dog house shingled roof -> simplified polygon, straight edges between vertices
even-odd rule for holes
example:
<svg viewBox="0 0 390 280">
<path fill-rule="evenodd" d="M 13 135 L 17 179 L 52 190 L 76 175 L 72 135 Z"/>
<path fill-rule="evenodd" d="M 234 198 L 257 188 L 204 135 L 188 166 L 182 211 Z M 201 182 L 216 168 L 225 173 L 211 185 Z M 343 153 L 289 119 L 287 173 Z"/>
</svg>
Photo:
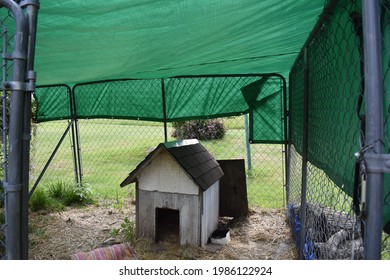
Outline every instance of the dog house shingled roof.
<svg viewBox="0 0 390 280">
<path fill-rule="evenodd" d="M 186 172 L 196 185 L 198 185 L 204 192 L 224 175 L 220 166 L 211 154 L 195 139 L 186 140 L 164 143 L 159 144 L 129 175 L 119 186 L 123 187 L 136 181 L 137 176 L 162 150 L 166 150 L 172 157 L 182 168 Z"/>
</svg>

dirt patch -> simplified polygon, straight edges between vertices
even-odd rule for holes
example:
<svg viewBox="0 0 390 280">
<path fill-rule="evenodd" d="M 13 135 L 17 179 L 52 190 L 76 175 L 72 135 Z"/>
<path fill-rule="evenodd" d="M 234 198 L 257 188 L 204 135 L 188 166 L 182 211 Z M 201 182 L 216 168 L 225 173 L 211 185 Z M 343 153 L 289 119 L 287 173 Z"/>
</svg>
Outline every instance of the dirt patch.
<svg viewBox="0 0 390 280">
<path fill-rule="evenodd" d="M 231 241 L 223 246 L 213 245 L 202 248 L 194 246 L 180 246 L 169 241 L 155 243 L 149 240 L 137 240 L 133 245 L 140 259 L 253 259 L 288 260 L 297 258 L 295 243 L 291 235 L 287 220 L 283 210 L 267 209 L 257 209 L 245 217 L 235 219 L 224 217 L 220 220 L 220 224 L 230 228 Z M 73 208 L 57 213 L 30 213 L 30 240 L 29 259 L 35 259 L 48 260 L 52 259 L 59 260 L 71 259 L 72 255 L 78 252 L 85 252 L 120 242 L 120 240 L 116 240 L 111 233 L 112 229 L 119 228 L 125 217 L 133 221 L 135 217 L 135 207 L 129 203 L 119 209 L 109 205 L 91 206 L 80 208 Z"/>
</svg>

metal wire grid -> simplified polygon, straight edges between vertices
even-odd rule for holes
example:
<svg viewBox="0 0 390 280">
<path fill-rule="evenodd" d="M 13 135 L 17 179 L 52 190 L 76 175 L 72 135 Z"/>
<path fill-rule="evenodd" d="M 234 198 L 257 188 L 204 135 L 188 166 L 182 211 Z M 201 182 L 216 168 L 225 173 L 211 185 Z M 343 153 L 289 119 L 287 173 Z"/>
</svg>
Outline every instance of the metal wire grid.
<svg viewBox="0 0 390 280">
<path fill-rule="evenodd" d="M 390 92 L 390 1 L 382 1 L 381 12 L 381 21 L 382 43 L 382 67 L 383 81 L 385 96 L 389 96 Z M 389 135 L 390 119 L 390 104 L 388 98 L 384 98 L 385 105 L 384 112 L 384 129 L 385 141 L 384 139 L 385 150 L 384 148 L 385 153 L 390 153 L 390 140 L 388 136 Z M 389 234 L 383 232 L 382 243 L 382 259 L 390 260 L 390 241 Z M 385 191 L 390 189 L 385 187 L 384 202 L 385 207 L 390 205 L 390 191 Z M 390 184 L 390 175 L 385 173 L 385 184 Z"/>
<path fill-rule="evenodd" d="M 66 136 L 67 140 L 62 143 L 44 175 L 39 175 L 68 124 L 63 121 L 53 121 L 35 124 L 34 131 L 32 165 L 34 169 L 32 179 L 42 176 L 41 184 L 49 184 L 54 181 L 73 180 L 72 169 L 79 173 L 80 180 L 91 185 L 101 197 L 109 197 L 108 192 L 119 192 L 119 183 L 161 142 L 174 140 L 172 123 L 153 122 L 153 118 L 178 119 L 201 118 L 217 116 L 227 110 L 233 115 L 246 110 L 245 102 L 241 107 L 236 105 L 243 103 L 243 97 L 240 91 L 242 87 L 259 80 L 262 75 L 247 75 L 237 76 L 181 77 L 159 80 L 122 80 L 83 84 L 74 88 L 74 99 L 67 96 L 69 92 L 61 86 L 54 90 L 58 97 L 52 102 L 63 101 L 63 106 L 56 106 L 60 111 L 52 112 L 53 108 L 40 108 L 38 117 L 46 118 L 46 112 L 60 116 L 65 103 L 70 103 L 76 135 L 70 129 Z M 225 124 L 226 130 L 225 138 L 219 140 L 201 141 L 216 159 L 245 159 L 247 171 L 247 187 L 250 207 L 280 208 L 284 206 L 285 192 L 284 145 L 276 143 L 272 144 L 248 144 L 249 127 L 245 120 L 245 115 L 214 119 Z M 275 82 L 262 87 L 269 87 L 269 94 L 279 93 L 279 110 L 283 107 L 282 100 L 280 78 L 278 77 Z M 283 123 L 283 111 L 277 112 L 277 121 Z M 165 97 L 166 104 L 172 104 L 172 99 L 178 101 L 172 108 L 163 106 Z M 151 104 L 142 107 L 137 96 L 142 96 L 142 103 L 146 100 Z M 129 114 L 129 110 L 134 113 L 132 119 L 120 119 Z M 223 98 L 233 91 L 238 93 L 232 98 Z M 40 92 L 37 98 L 45 98 L 45 92 Z M 99 112 L 102 101 L 107 108 Z M 205 90 L 213 92 L 212 96 L 203 94 Z M 124 107 L 119 102 L 131 102 Z M 88 99 L 97 100 L 96 104 L 91 103 Z M 282 128 L 279 136 L 283 138 Z M 74 160 L 77 156 L 81 160 Z M 128 97 L 129 93 L 135 96 Z M 148 97 L 143 96 L 144 91 Z M 70 115 L 65 111 L 65 116 Z M 219 102 L 225 102 L 222 106 Z"/>
<path fill-rule="evenodd" d="M 6 226 L 5 201 L 6 194 L 3 188 L 3 183 L 5 180 L 7 164 L 8 148 L 8 142 L 7 144 L 8 136 L 9 110 L 9 92 L 2 88 L 1 95 L 1 105 L 2 109 L 1 116 L 1 127 L 2 135 L 0 145 L 0 158 L 1 162 L 0 171 L 0 176 L 1 180 L 0 185 L 0 259 L 6 259 L 6 254 L 5 231 Z M 13 49 L 14 37 L 14 19 L 11 13 L 5 9 L 0 9 L 1 52 L 3 57 L 1 66 L 2 78 L 3 83 L 9 80 L 12 75 L 12 71 L 13 65 L 12 60 L 8 60 L 9 54 Z"/>
<path fill-rule="evenodd" d="M 289 189 L 290 221 L 297 217 L 300 221 L 293 224 L 293 231 L 305 230 L 304 237 L 303 255 L 307 259 L 360 259 L 364 257 L 363 244 L 360 221 L 353 215 L 351 198 L 353 189 L 355 154 L 360 148 L 361 124 L 359 120 L 359 113 L 358 102 L 361 77 L 360 66 L 361 59 L 359 51 L 360 41 L 356 28 L 355 16 L 359 14 L 360 9 L 356 2 L 344 1 L 339 1 L 332 14 L 319 30 L 307 47 L 307 59 L 308 75 L 306 79 L 306 85 L 308 89 L 308 107 L 303 109 L 304 75 L 304 57 L 298 58 L 290 76 L 291 96 L 291 141 L 294 146 L 290 159 L 290 184 Z M 302 165 L 294 164 L 295 151 L 301 152 L 300 147 L 299 135 L 303 135 L 303 128 L 297 126 L 296 122 L 303 124 L 304 120 L 298 118 L 304 115 L 301 110 L 308 110 L 307 158 L 308 157 L 305 195 L 303 199 L 305 207 L 305 228 L 301 228 L 302 213 L 295 207 L 295 211 L 291 211 L 293 203 L 298 203 L 294 194 L 294 175 L 299 172 L 295 168 L 302 168 Z"/>
<path fill-rule="evenodd" d="M 293 235 L 294 235 L 298 248 L 300 243 L 301 219 L 299 210 L 301 203 L 302 169 L 302 139 L 303 123 L 304 81 L 304 76 L 303 57 L 301 54 L 297 59 L 296 63 L 290 74 L 289 81 L 289 96 L 290 100 L 289 125 L 288 161 L 287 166 L 288 170 L 287 187 L 287 215 L 289 219 Z"/>
<path fill-rule="evenodd" d="M 159 143 L 164 142 L 164 128 L 162 123 L 130 120 L 97 119 L 85 120 L 79 120 L 81 161 L 82 165 L 82 179 L 84 183 L 88 183 L 100 198 L 112 197 L 112 193 L 118 193 L 122 191 L 119 186 L 124 179 Z M 200 141 L 217 159 L 244 159 L 246 163 L 248 200 L 251 207 L 258 208 L 282 208 L 285 202 L 283 155 L 283 144 L 253 144 L 249 146 L 250 151 L 248 151 L 244 122 L 244 116 L 224 118 L 221 122 L 229 122 L 231 127 L 227 129 L 225 138 L 221 140 Z M 40 174 L 67 125 L 65 121 L 44 122 L 36 125 L 32 147 L 32 179 L 34 182 Z M 58 182 L 75 182 L 74 168 L 73 141 L 69 131 L 39 184 L 43 186 Z M 169 141 L 176 140 L 170 136 L 173 131 L 172 125 L 168 125 Z M 130 186 L 130 193 L 134 193 Z M 248 152 L 250 159 L 248 163 Z"/>
<path fill-rule="evenodd" d="M 90 184 L 103 198 L 108 194 L 105 192 L 119 192 L 120 188 L 119 185 L 136 166 L 152 151 L 156 148 L 159 143 L 164 142 L 164 128 L 162 123 L 152 123 L 144 121 L 120 120 L 95 119 L 95 120 L 79 120 L 80 132 L 80 140 L 83 182 Z"/>
<path fill-rule="evenodd" d="M 60 182 L 65 183 L 75 184 L 76 180 L 76 159 L 74 155 L 74 150 L 75 144 L 73 140 L 71 129 L 67 130 L 70 121 L 64 120 L 62 121 L 54 121 L 36 124 L 32 125 L 31 157 L 30 170 L 30 184 L 34 190 L 37 185 L 41 185 L 43 186 Z M 63 138 L 61 143 L 62 136 Z"/>
</svg>

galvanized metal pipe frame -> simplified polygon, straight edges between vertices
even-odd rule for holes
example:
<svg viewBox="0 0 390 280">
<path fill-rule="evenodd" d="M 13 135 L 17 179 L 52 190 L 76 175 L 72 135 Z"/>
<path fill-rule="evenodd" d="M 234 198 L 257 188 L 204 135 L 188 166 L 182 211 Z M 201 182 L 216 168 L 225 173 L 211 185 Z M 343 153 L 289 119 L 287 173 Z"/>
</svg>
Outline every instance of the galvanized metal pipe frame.
<svg viewBox="0 0 390 280">
<path fill-rule="evenodd" d="M 245 134 L 246 138 L 245 143 L 246 141 L 246 146 L 247 162 L 248 170 L 251 170 L 252 167 L 251 152 L 249 132 L 249 119 L 248 114 L 246 114 L 244 115 L 245 129 Z"/>
<path fill-rule="evenodd" d="M 8 171 L 7 180 L 5 183 L 7 224 L 6 227 L 6 258 L 11 259 L 21 259 L 21 203 L 23 183 L 22 169 L 23 139 L 24 96 L 26 88 L 25 79 L 27 48 L 27 21 L 20 6 L 12 0 L 0 0 L 0 7 L 6 8 L 12 13 L 15 20 L 15 28 L 14 49 L 10 58 L 13 62 L 12 81 L 8 81 L 2 85 L 6 90 L 10 90 L 11 94 L 10 106 L 9 139 Z"/>
<path fill-rule="evenodd" d="M 70 106 L 72 118 L 72 137 L 73 153 L 75 170 L 76 184 L 81 184 L 82 186 L 83 178 L 82 164 L 81 153 L 81 142 L 80 138 L 79 125 L 77 115 L 77 109 L 74 92 L 74 87 L 70 92 L 70 101 L 71 105 Z"/>
<path fill-rule="evenodd" d="M 309 64 L 308 62 L 309 58 L 309 54 L 308 47 L 305 47 L 303 55 L 304 57 L 304 94 L 303 123 L 303 130 L 302 153 L 302 159 L 301 198 L 301 213 L 300 217 L 301 219 L 300 232 L 299 255 L 300 259 L 305 259 L 304 250 L 305 246 L 306 232 L 306 221 L 307 199 L 307 174 L 308 152 L 308 148 L 309 112 Z"/>
<path fill-rule="evenodd" d="M 362 0 L 363 27 L 364 55 L 365 66 L 364 73 L 365 84 L 366 124 L 366 142 L 369 146 L 365 153 L 369 157 L 373 155 L 383 155 L 383 84 L 381 64 L 382 63 L 381 54 L 380 10 L 380 1 L 376 0 Z M 384 197 L 384 185 L 383 172 L 369 172 L 367 175 L 367 206 L 364 237 L 365 259 L 380 259 L 381 255 L 383 203 Z M 367 160 L 368 170 L 370 170 L 370 161 Z"/>
<path fill-rule="evenodd" d="M 31 129 L 31 114 L 32 94 L 35 89 L 36 74 L 34 71 L 34 63 L 36 39 L 37 21 L 39 5 L 39 0 L 23 0 L 20 4 L 21 7 L 26 10 L 28 29 L 28 37 L 26 69 L 26 82 L 29 86 L 24 96 L 24 108 L 23 131 L 23 146 L 22 165 L 23 186 L 22 190 L 21 219 L 21 259 L 28 259 L 28 212 L 29 190 L 30 153 Z"/>
<path fill-rule="evenodd" d="M 167 124 L 167 115 L 166 100 L 165 87 L 165 83 L 164 79 L 161 79 L 161 84 L 162 102 L 163 109 L 164 127 L 164 141 L 166 142 L 168 141 Z"/>
</svg>

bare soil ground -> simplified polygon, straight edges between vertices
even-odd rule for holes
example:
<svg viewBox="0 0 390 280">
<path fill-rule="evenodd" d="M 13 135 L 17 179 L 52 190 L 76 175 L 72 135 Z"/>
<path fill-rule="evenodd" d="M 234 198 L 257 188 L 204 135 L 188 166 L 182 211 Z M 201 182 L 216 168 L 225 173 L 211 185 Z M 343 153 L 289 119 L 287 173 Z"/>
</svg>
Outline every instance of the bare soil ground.
<svg viewBox="0 0 390 280">
<path fill-rule="evenodd" d="M 166 259 L 228 259 L 237 260 L 241 259 L 260 260 L 289 260 L 297 258 L 295 242 L 292 237 L 288 222 L 283 210 L 267 209 L 258 209 L 250 212 L 248 216 L 234 219 L 225 217 L 221 218 L 221 224 L 230 228 L 231 241 L 227 244 L 222 246 L 208 246 L 204 248 L 193 246 L 180 246 L 175 242 L 167 240 L 156 243 L 149 240 L 142 239 L 134 241 L 133 246 L 140 259 L 155 259 L 159 260 Z M 78 252 L 87 252 L 97 248 L 121 242 L 121 240 L 115 239 L 111 233 L 113 229 L 119 228 L 125 217 L 134 220 L 135 216 L 135 208 L 131 203 L 127 203 L 122 208 L 115 208 L 110 204 L 97 206 L 93 205 L 81 208 L 71 208 L 64 211 L 55 213 L 36 212 L 30 213 L 30 241 L 29 258 L 44 260 L 62 260 L 71 259 L 72 255 Z"/>
</svg>

